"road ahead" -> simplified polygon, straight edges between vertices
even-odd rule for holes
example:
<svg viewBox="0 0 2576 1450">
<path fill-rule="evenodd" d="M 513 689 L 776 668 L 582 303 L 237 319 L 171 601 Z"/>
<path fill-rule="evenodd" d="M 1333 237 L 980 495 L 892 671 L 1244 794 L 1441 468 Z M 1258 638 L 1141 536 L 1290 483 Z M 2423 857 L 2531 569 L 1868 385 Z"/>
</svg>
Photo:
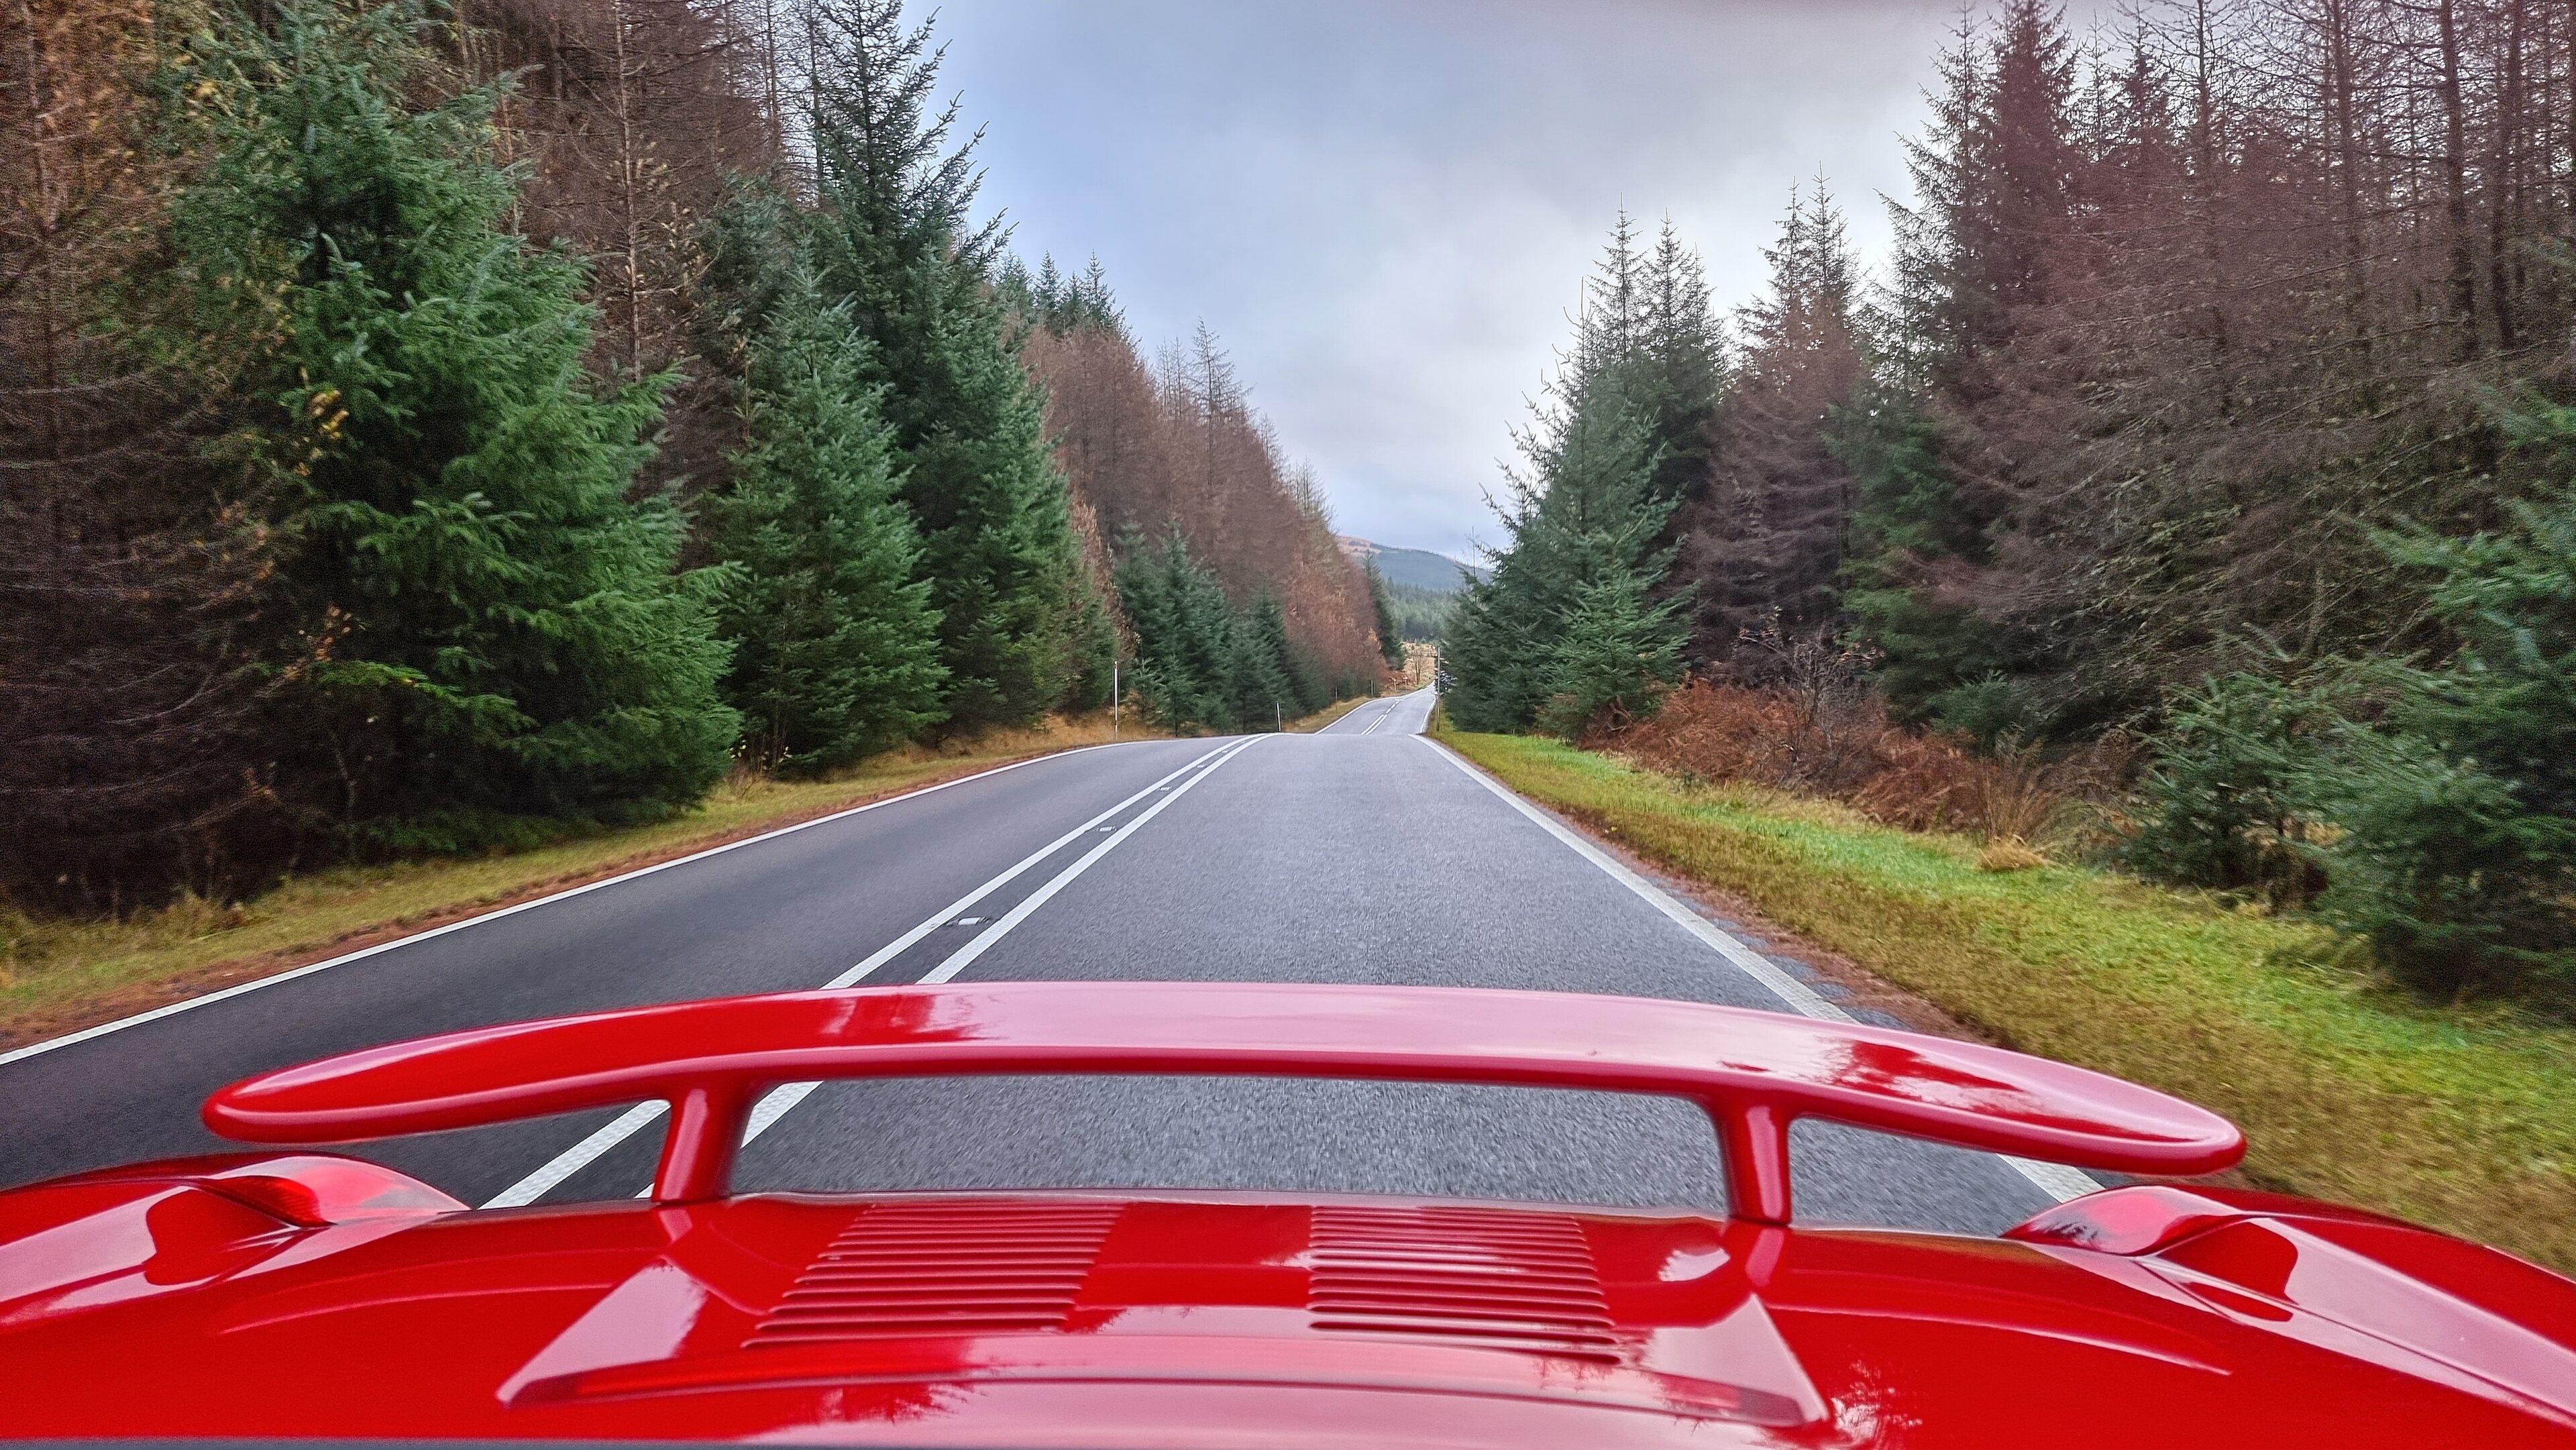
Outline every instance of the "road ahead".
<svg viewBox="0 0 2576 1450">
<path fill-rule="evenodd" d="M 1620 879 L 1426 738 L 1429 692 L 1364 705 L 1319 735 L 1128 743 L 1048 757 L 569 894 L 109 1033 L 0 1058 L 0 1184 L 138 1158 L 221 1148 L 194 1117 L 207 1091 L 250 1072 L 385 1040 L 516 1018 L 741 992 L 961 979 L 1245 979 L 1487 986 L 1657 996 L 1768 1009 L 1815 1003 L 1796 964 L 1722 952 L 1644 887 Z M 1618 1205 L 1722 1205 L 1722 1182 L 1707 1120 L 1682 1102 L 1542 1090 L 1248 1080 L 1024 1078 L 834 1085 L 774 1094 L 757 1117 L 738 1180 L 747 1188 L 1178 1186 L 1407 1192 Z M 2051 1201 L 2030 1173 L 1992 1157 L 1817 1125 L 1800 1126 L 1796 1159 L 1800 1218 L 1990 1233 Z M 660 1127 L 647 1107 L 398 1140 L 364 1150 L 473 1202 L 550 1202 L 633 1194 L 648 1180 Z"/>
</svg>

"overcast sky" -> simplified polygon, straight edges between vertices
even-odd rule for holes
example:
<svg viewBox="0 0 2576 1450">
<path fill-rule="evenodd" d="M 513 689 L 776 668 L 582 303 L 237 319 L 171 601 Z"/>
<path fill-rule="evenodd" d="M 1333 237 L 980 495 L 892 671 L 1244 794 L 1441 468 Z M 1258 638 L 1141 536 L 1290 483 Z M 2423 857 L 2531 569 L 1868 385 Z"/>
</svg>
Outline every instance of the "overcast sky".
<svg viewBox="0 0 2576 1450">
<path fill-rule="evenodd" d="M 1878 193 L 1904 187 L 1897 136 L 1918 125 L 1932 59 L 1957 11 L 1947 0 L 951 0 L 937 18 L 949 54 L 943 80 L 985 135 L 986 205 L 1006 211 L 1023 257 L 1101 258 L 1132 325 L 1150 348 L 1205 321 L 1222 337 L 1291 454 L 1316 465 L 1342 531 L 1457 554 L 1497 533 L 1482 499 L 1566 328 L 1581 278 L 1621 206 L 1653 221 L 1668 213 L 1704 257 L 1718 302 L 1729 308 L 1759 287 L 1760 258 L 1792 185 L 1821 171 L 1846 203 L 1866 263 L 1884 257 L 1887 229 Z"/>
</svg>

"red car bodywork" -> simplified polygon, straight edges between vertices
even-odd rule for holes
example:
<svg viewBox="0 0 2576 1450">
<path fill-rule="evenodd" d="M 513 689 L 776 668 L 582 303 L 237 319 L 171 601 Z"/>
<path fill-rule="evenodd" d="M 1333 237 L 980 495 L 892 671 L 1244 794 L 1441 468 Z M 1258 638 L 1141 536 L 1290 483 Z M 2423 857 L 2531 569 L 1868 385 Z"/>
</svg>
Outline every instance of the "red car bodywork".
<svg viewBox="0 0 2576 1450">
<path fill-rule="evenodd" d="M 2242 1152 L 2223 1119 L 2116 1079 L 1971 1044 L 1715 1007 L 1557 994 L 1299 986 L 1033 983 L 737 998 L 495 1028 L 361 1052 L 235 1084 L 207 1103 L 208 1123 L 241 1140 L 302 1147 L 662 1097 L 676 1109 L 651 1202 L 480 1212 L 362 1160 L 296 1151 L 142 1165 L 0 1192 L 0 1432 L 27 1435 L 810 1439 L 918 1445 L 2101 1446 L 2564 1446 L 2576 1444 L 2576 1285 L 2506 1255 L 2363 1213 L 2265 1195 L 2154 1184 L 2112 1189 L 2059 1206 L 1996 1240 L 1790 1226 L 1787 1124 L 1809 1116 L 2128 1173 L 2208 1173 Z M 770 1085 L 818 1078 L 1003 1072 L 1231 1073 L 1520 1083 L 1678 1094 L 1708 1107 L 1728 1164 L 1729 1217 L 1398 1199 L 1155 1192 L 728 1196 L 729 1161 L 751 1104 Z"/>
</svg>

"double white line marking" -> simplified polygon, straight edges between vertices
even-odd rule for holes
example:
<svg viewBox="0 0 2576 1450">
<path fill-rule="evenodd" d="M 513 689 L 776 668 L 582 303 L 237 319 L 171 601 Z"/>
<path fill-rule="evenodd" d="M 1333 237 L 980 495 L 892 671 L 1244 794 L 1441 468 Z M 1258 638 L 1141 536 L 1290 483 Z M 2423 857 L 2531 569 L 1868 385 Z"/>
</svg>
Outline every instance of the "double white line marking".
<svg viewBox="0 0 2576 1450">
<path fill-rule="evenodd" d="M 1075 879 L 1226 762 L 1263 738 L 1256 736 L 1216 747 L 1046 844 L 929 917 L 823 985 L 826 990 L 851 987 L 955 919 L 963 911 L 1151 795 L 1168 790 L 1160 800 L 1073 862 L 998 920 L 949 955 L 921 979 L 925 985 L 948 982 Z M 485 1209 L 522 1206 L 534 1202 L 584 1167 L 661 1117 L 669 1105 L 657 1100 L 636 1106 L 482 1205 Z M 759 1137 L 820 1084 L 805 1082 L 784 1085 L 768 1093 L 751 1113 L 744 1142 Z M 1188 775 L 1175 789 L 1170 783 Z"/>
</svg>

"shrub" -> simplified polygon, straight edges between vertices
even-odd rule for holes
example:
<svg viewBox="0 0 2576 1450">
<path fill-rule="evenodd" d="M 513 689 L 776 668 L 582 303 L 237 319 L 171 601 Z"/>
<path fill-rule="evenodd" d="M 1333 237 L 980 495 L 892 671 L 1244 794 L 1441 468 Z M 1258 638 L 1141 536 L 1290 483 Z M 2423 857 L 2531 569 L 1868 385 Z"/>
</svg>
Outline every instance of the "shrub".
<svg viewBox="0 0 2576 1450">
<path fill-rule="evenodd" d="M 2416 531 L 2383 536 L 2379 543 L 2398 562 L 2435 573 L 2427 602 L 2463 641 L 2456 655 L 2437 666 L 2381 665 L 2362 678 L 2383 706 L 2375 723 L 2340 721 L 2307 787 L 2342 832 L 2321 850 L 2333 880 L 2318 909 L 2333 924 L 2365 933 L 2391 972 L 2423 992 L 2454 996 L 2576 985 L 2576 489 L 2561 488 L 2512 504 L 2510 528 L 2458 541 Z M 2518 422 L 2526 440 L 2576 445 L 2576 409 L 2546 409 Z"/>
<path fill-rule="evenodd" d="M 1696 681 L 1668 698 L 1658 716 L 1601 741 L 1649 766 L 1690 778 L 1804 792 L 1841 800 L 1884 823 L 1913 831 L 1955 830 L 2022 842 L 2040 837 L 2062 821 L 2070 805 L 2122 772 L 2117 743 L 2063 759 L 2008 740 L 1996 755 L 1980 756 L 1959 736 L 1916 733 L 1891 724 L 1879 697 L 1865 692 L 1802 691 L 1787 683 L 1764 690 Z"/>
<path fill-rule="evenodd" d="M 2140 786 L 2144 807 L 2138 825 L 2118 850 L 2122 863 L 2142 876 L 2179 884 L 2257 892 L 2280 905 L 2306 901 L 2323 886 L 2323 875 L 2302 845 L 2310 833 L 2309 814 L 2297 804 L 2300 774 L 2314 757 L 2311 737 L 2327 706 L 2317 695 L 2260 675 L 2241 673 L 2213 679 L 2176 701 Z"/>
<path fill-rule="evenodd" d="M 2533 809 L 2521 783 L 2492 772 L 2456 746 L 2403 727 L 2385 731 L 2347 724 L 2331 756 L 2312 772 L 2318 794 L 2341 830 L 2322 852 L 2332 879 L 2316 910 L 2329 924 L 2367 936 L 2378 959 L 2404 984 L 2427 995 L 2452 998 L 2499 994 L 2546 983 L 2564 988 L 2576 974 L 2576 822 Z"/>
<path fill-rule="evenodd" d="M 1941 729 L 1966 733 L 1983 749 L 1992 750 L 2035 731 L 2043 713 L 2033 704 L 2023 686 L 2000 674 L 1991 675 L 1931 695 L 1925 703 L 1930 719 Z"/>
<path fill-rule="evenodd" d="M 1959 830 L 1983 833 L 1987 793 L 1979 760 L 1955 738 L 1912 732 L 1890 725 L 1871 736 L 1862 755 L 1870 764 L 1860 780 L 1840 796 L 1873 818 L 1893 826 L 1916 831 Z"/>
</svg>

